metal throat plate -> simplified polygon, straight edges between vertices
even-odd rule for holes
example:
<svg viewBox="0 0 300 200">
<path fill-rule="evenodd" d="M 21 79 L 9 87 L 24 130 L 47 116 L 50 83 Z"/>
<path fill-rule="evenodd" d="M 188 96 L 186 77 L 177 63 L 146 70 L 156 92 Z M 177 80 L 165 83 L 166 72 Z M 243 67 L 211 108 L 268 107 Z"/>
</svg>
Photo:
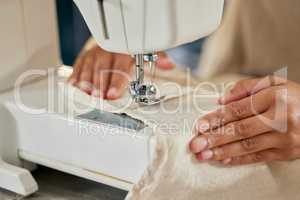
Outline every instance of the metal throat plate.
<svg viewBox="0 0 300 200">
<path fill-rule="evenodd" d="M 88 120 L 92 122 L 97 123 L 107 124 L 120 127 L 125 128 L 136 131 L 139 131 L 147 127 L 146 124 L 142 121 L 131 117 L 126 114 L 116 114 L 96 109 L 94 110 L 84 114 L 78 115 L 77 118 Z"/>
</svg>

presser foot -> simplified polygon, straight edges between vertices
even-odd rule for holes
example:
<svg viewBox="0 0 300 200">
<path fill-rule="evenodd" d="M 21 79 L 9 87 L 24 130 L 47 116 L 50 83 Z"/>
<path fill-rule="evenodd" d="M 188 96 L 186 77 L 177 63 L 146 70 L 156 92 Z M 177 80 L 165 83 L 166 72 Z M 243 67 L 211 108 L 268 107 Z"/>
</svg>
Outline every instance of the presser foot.
<svg viewBox="0 0 300 200">
<path fill-rule="evenodd" d="M 135 102 L 139 104 L 146 105 L 153 105 L 161 102 L 165 97 L 158 97 L 157 93 L 157 89 L 153 83 L 152 84 L 152 80 L 149 84 L 144 82 L 144 67 L 147 66 L 150 68 L 152 79 L 154 78 L 155 74 L 155 64 L 158 58 L 159 57 L 155 54 L 136 54 L 135 57 L 136 76 L 136 80 L 131 82 L 130 85 L 130 93 Z"/>
<path fill-rule="evenodd" d="M 151 84 L 139 84 L 138 81 L 132 81 L 130 85 L 130 92 L 135 102 L 142 105 L 152 105 L 160 103 L 165 97 L 164 96 L 158 97 L 157 96 L 157 90 L 155 86 Z"/>
</svg>

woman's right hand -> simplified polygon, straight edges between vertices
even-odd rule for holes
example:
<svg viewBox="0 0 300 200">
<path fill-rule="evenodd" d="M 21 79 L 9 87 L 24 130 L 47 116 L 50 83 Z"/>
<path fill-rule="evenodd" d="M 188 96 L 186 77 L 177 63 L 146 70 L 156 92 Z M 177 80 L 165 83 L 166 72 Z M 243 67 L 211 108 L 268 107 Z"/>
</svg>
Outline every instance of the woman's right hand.
<svg viewBox="0 0 300 200">
<path fill-rule="evenodd" d="M 92 48 L 81 53 L 78 57 L 75 63 L 73 72 L 71 76 L 69 77 L 68 82 L 77 87 L 83 91 L 91 95 L 105 99 L 112 100 L 120 98 L 126 89 L 130 80 L 134 61 L 132 57 L 128 55 L 108 52 L 95 44 Z M 157 66 L 164 69 L 170 69 L 175 66 L 170 60 L 165 53 L 160 53 L 158 63 L 157 61 Z"/>
</svg>

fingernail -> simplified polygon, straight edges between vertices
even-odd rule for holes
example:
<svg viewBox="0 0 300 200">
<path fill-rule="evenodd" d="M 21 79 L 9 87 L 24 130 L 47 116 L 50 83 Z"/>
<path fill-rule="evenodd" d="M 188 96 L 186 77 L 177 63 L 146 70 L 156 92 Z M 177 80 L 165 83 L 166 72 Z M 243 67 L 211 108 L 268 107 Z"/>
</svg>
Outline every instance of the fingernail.
<svg viewBox="0 0 300 200">
<path fill-rule="evenodd" d="M 100 91 L 98 90 L 93 90 L 92 95 L 92 96 L 96 97 L 100 97 L 101 95 Z"/>
<path fill-rule="evenodd" d="M 198 153 L 202 151 L 208 146 L 208 142 L 207 139 L 203 138 L 196 138 L 192 141 L 191 146 L 191 151 L 194 153 Z"/>
<path fill-rule="evenodd" d="M 70 79 L 68 82 L 69 84 L 74 85 L 76 82 L 76 80 L 74 79 Z"/>
<path fill-rule="evenodd" d="M 79 88 L 84 91 L 87 92 L 91 92 L 92 88 L 91 90 L 91 87 L 90 83 L 86 82 L 82 82 L 79 84 Z"/>
<path fill-rule="evenodd" d="M 213 158 L 213 151 L 209 150 L 207 150 L 203 152 L 202 151 L 201 156 L 202 160 L 211 160 L 209 159 Z"/>
<path fill-rule="evenodd" d="M 200 120 L 198 123 L 197 128 L 198 132 L 203 133 L 209 130 L 210 126 L 209 122 L 205 120 Z"/>
<path fill-rule="evenodd" d="M 117 89 L 115 88 L 110 88 L 107 93 L 107 97 L 109 98 L 113 98 L 113 99 L 117 97 L 118 93 L 117 94 Z"/>
<path fill-rule="evenodd" d="M 218 103 L 221 105 L 225 104 L 226 100 L 226 98 L 224 97 L 222 97 L 218 99 Z"/>
<path fill-rule="evenodd" d="M 230 163 L 232 160 L 231 158 L 228 158 L 222 161 L 222 163 L 226 165 Z"/>
<path fill-rule="evenodd" d="M 175 67 L 175 65 L 173 61 L 169 58 L 161 58 L 157 61 L 157 65 L 163 68 L 171 68 Z"/>
</svg>

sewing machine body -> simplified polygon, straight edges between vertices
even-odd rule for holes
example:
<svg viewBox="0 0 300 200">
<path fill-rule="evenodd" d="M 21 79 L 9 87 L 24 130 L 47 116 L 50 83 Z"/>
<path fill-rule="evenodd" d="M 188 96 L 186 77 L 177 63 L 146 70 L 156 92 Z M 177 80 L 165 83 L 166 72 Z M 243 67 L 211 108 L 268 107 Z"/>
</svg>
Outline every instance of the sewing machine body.
<svg viewBox="0 0 300 200">
<path fill-rule="evenodd" d="M 49 85 L 54 84 L 46 74 L 49 70 L 58 68 L 61 64 L 59 53 L 55 9 L 55 3 L 51 0 L 21 0 L 7 0 L 1 1 L 0 12 L 1 31 L 0 64 L 1 68 L 0 83 L 0 187 L 25 196 L 33 193 L 38 190 L 38 185 L 29 171 L 35 169 L 35 164 L 39 164 L 68 173 L 126 190 L 129 190 L 142 174 L 150 159 L 150 153 L 149 149 L 151 133 L 145 128 L 137 138 L 135 134 L 139 131 L 121 129 L 123 134 L 112 135 L 108 133 L 119 127 L 112 124 L 108 125 L 110 119 L 104 123 L 87 119 L 82 127 L 82 120 L 79 115 L 91 112 L 78 113 L 74 112 L 71 116 L 68 109 L 61 109 L 64 99 L 59 93 L 58 86 L 50 91 Z M 32 80 L 28 77 L 30 83 L 20 89 L 20 99 L 22 104 L 16 102 L 15 90 L 13 88 L 18 79 L 27 74 L 38 74 L 40 80 Z M 90 130 L 96 123 L 99 130 Z M 53 102 L 54 107 L 50 111 L 48 108 Z M 48 94 L 55 94 L 53 99 L 49 98 Z"/>
<path fill-rule="evenodd" d="M 22 90 L 22 98 L 25 108 L 16 103 L 13 92 L 9 92 L 5 94 L 7 98 L 1 108 L 1 125 L 6 131 L 1 134 L 3 160 L 7 161 L 18 166 L 22 166 L 24 161 L 42 165 L 68 173 L 126 190 L 129 190 L 134 183 L 139 179 L 151 158 L 151 130 L 146 127 L 143 127 L 137 130 L 125 128 L 114 123 L 115 119 L 109 114 L 99 113 L 113 123 L 106 122 L 104 123 L 83 116 L 96 111 L 86 108 L 80 113 L 74 110 L 70 111 L 71 107 L 63 107 L 64 94 L 60 92 L 59 87 L 56 87 L 53 92 L 56 99 L 52 100 L 54 107 L 49 105 L 48 91 L 49 79 L 45 79 L 25 86 Z M 17 191 L 11 185 L 8 189 L 25 195 L 32 192 L 33 187 L 24 193 Z M 23 169 L 24 174 L 30 175 Z M 0 178 L 1 176 L 1 165 L 0 163 Z M 34 185 L 32 180 L 29 185 Z M 125 120 L 131 123 L 129 118 Z M 23 183 L 24 187 L 29 183 Z"/>
<path fill-rule="evenodd" d="M 111 52 L 118 52 L 132 55 L 141 54 L 146 54 L 161 51 L 184 44 L 191 42 L 208 35 L 217 29 L 220 23 L 222 17 L 224 0 L 175 0 L 111 0 L 74 0 L 84 17 L 91 32 L 98 43 L 101 47 Z"/>
<path fill-rule="evenodd" d="M 135 60 L 135 80 L 130 83 L 130 94 L 136 103 L 144 105 L 151 105 L 159 103 L 165 98 L 157 93 L 157 89 L 154 84 L 144 82 L 144 69 L 147 64 L 153 73 L 155 70 L 155 64 L 158 57 L 156 52 L 163 51 L 184 44 L 191 42 L 208 35 L 217 29 L 220 23 L 222 17 L 224 0 L 175 0 L 128 0 L 124 1 L 120 0 L 74 0 L 82 14 L 94 38 L 100 46 L 110 52 L 114 52 L 132 55 Z"/>
<path fill-rule="evenodd" d="M 142 174 L 150 161 L 153 149 L 152 132 L 147 126 L 130 130 L 118 123 L 123 120 L 134 126 L 137 122 L 130 118 L 120 119 L 121 116 L 112 116 L 88 109 L 83 112 L 71 112 L 73 106 L 61 107 L 66 104 L 64 96 L 57 87 L 49 87 L 57 84 L 56 80 L 67 78 L 59 74 L 51 76 L 46 76 L 61 66 L 57 32 L 57 24 L 54 0 L 5 0 L 0 3 L 1 44 L 0 49 L 0 64 L 1 68 L 0 83 L 0 187 L 22 195 L 29 195 L 37 191 L 38 186 L 30 172 L 38 164 L 119 188 L 129 190 Z M 196 39 L 207 34 L 215 29 L 219 22 L 223 0 L 190 0 L 194 4 L 207 5 L 211 9 L 201 8 L 196 9 L 199 17 L 207 17 L 212 13 L 217 15 L 209 17 L 208 23 L 204 18 L 200 23 L 199 34 L 186 35 L 190 30 L 197 27 L 190 25 L 196 23 L 197 19 L 193 11 L 189 15 L 192 24 L 180 17 L 179 9 L 174 11 L 179 15 L 178 20 L 182 20 L 179 29 L 175 29 L 173 15 L 170 19 L 165 15 L 159 17 L 165 22 L 154 24 L 156 17 L 147 19 L 147 29 L 146 46 L 141 46 L 142 37 L 140 33 L 145 31 L 139 17 L 127 10 L 125 14 L 133 21 L 126 24 L 131 38 L 127 38 L 130 42 L 129 49 L 125 48 L 124 37 L 124 31 L 117 35 L 120 21 L 119 7 L 113 7 L 117 1 L 105 1 L 105 6 L 111 9 L 109 20 L 116 20 L 113 26 L 114 33 L 110 34 L 112 40 L 110 44 L 104 42 L 104 47 L 111 48 L 118 52 L 127 51 L 131 52 L 163 49 Z M 151 0 L 152 4 L 146 8 L 154 12 L 152 16 L 160 15 L 154 11 L 160 7 L 170 13 L 170 1 Z M 14 87 L 16 83 L 24 83 L 23 77 L 29 83 L 20 89 L 20 94 Z M 142 1 L 131 0 L 126 2 L 136 6 L 136 10 L 140 10 Z M 174 5 L 183 9 L 190 7 L 182 1 Z M 92 25 L 90 16 L 85 16 L 92 28 L 92 32 L 97 32 L 96 27 Z M 99 41 L 104 36 L 95 33 Z M 41 81 L 27 77 L 36 77 L 37 73 Z M 117 134 L 107 134 L 117 129 Z M 88 7 L 93 15 L 94 7 Z M 97 131 L 88 128 L 98 126 Z M 97 2 L 95 1 L 85 0 L 80 2 Z M 59 71 L 69 71 L 65 67 Z M 88 10 L 84 10 L 85 15 L 89 14 Z M 172 31 L 179 36 L 175 38 Z M 84 127 L 80 125 L 85 120 Z M 125 4 L 125 9 L 129 9 Z"/>
</svg>

